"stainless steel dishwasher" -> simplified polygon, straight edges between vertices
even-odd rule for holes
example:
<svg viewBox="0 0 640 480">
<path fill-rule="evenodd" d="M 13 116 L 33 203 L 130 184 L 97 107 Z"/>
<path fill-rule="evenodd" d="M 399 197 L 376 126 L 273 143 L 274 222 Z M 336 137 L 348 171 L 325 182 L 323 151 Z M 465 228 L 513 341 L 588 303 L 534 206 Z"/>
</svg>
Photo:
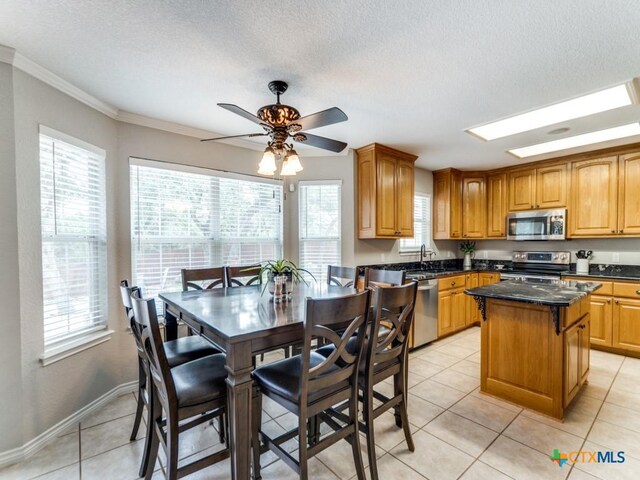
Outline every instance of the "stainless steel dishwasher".
<svg viewBox="0 0 640 480">
<path fill-rule="evenodd" d="M 415 308 L 413 340 L 413 348 L 421 346 L 437 339 L 438 307 L 438 279 L 419 279 L 418 282 L 416 303 Z"/>
</svg>

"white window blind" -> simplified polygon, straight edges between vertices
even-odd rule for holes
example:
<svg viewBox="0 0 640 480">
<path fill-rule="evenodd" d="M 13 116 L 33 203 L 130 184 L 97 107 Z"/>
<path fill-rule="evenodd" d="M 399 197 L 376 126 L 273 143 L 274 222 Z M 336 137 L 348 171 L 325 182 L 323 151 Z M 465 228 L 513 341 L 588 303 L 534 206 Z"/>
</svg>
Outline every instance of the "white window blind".
<svg viewBox="0 0 640 480">
<path fill-rule="evenodd" d="M 130 163 L 131 215 L 133 282 L 142 289 L 146 297 L 154 296 L 163 291 L 181 290 L 180 269 L 253 264 L 282 257 L 282 183 L 210 170 L 131 158 Z"/>
<path fill-rule="evenodd" d="M 410 239 L 400 239 L 399 253 L 418 253 L 422 244 L 426 245 L 426 248 L 430 248 L 431 230 L 431 199 L 430 195 L 417 193 L 414 197 L 414 237 Z"/>
<path fill-rule="evenodd" d="M 107 311 L 106 260 L 106 242 L 105 151 L 42 126 L 40 130 L 40 170 L 44 328 L 45 350 L 106 327 Z"/>
<path fill-rule="evenodd" d="M 308 270 L 314 275 L 318 282 L 326 282 L 327 265 L 340 265 L 341 261 L 341 181 L 299 181 L 299 258 L 300 266 Z"/>
</svg>

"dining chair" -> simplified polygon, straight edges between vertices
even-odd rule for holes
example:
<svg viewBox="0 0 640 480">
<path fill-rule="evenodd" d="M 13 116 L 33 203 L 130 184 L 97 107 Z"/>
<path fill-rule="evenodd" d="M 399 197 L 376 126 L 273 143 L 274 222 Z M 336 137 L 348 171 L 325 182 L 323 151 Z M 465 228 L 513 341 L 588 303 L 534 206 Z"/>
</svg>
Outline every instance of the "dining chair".
<svg viewBox="0 0 640 480">
<path fill-rule="evenodd" d="M 367 267 L 365 270 L 365 278 L 364 287 L 368 288 L 371 283 L 395 286 L 401 285 L 405 283 L 406 273 L 404 270 L 384 270 L 374 269 Z"/>
<path fill-rule="evenodd" d="M 328 265 L 327 278 L 327 284 L 342 287 L 356 287 L 357 283 L 357 269 L 354 267 L 347 267 Z"/>
<path fill-rule="evenodd" d="M 252 265 L 242 266 L 226 266 L 225 271 L 226 285 L 229 287 L 244 286 L 257 285 L 262 284 L 261 265 L 257 264 Z"/>
<path fill-rule="evenodd" d="M 149 361 L 142 342 L 144 325 L 135 319 L 131 297 L 134 293 L 141 297 L 140 289 L 136 286 L 130 287 L 127 280 L 121 280 L 120 289 L 122 301 L 136 345 L 138 357 L 138 389 L 136 413 L 130 440 L 135 440 L 141 423 L 143 409 L 147 407 L 147 412 L 145 444 L 143 455 L 139 471 L 139 476 L 144 476 L 148 467 L 150 441 L 151 435 L 151 411 L 149 376 Z M 163 343 L 166 357 L 170 368 L 213 354 L 221 352 L 203 338 L 198 336 L 184 337 Z M 221 441 L 225 439 L 224 422 L 219 430 Z"/>
<path fill-rule="evenodd" d="M 225 267 L 212 267 L 214 268 L 181 269 L 182 289 L 184 292 L 190 289 L 201 290 L 210 289 L 218 287 L 223 287 L 227 285 L 225 281 Z"/>
<path fill-rule="evenodd" d="M 351 445 L 358 480 L 363 480 L 365 476 L 359 440 L 358 419 L 358 366 L 362 354 L 364 337 L 369 315 L 369 290 L 341 297 L 321 299 L 307 298 L 304 326 L 304 340 L 302 354 L 257 368 L 252 374 L 255 384 L 252 418 L 252 440 L 254 480 L 260 480 L 260 455 L 262 451 L 271 450 L 286 464 L 298 473 L 302 480 L 309 479 L 308 460 L 341 439 L 347 440 Z M 261 428 L 262 394 L 268 397 L 299 417 L 297 427 L 275 438 L 269 437 Z M 334 354 L 326 358 L 312 351 L 312 339 L 319 337 L 328 340 L 335 348 Z M 320 416 L 334 431 L 322 438 L 311 420 Z M 297 436 L 299 445 L 297 459 L 280 446 L 286 441 Z M 348 405 L 348 414 L 339 413 L 338 418 L 328 416 L 325 412 L 333 406 L 346 401 Z M 341 336 L 336 333 L 335 329 L 345 329 Z M 351 349 L 346 348 L 350 341 Z"/>
<path fill-rule="evenodd" d="M 149 465 L 155 465 L 158 455 L 159 445 L 163 448 L 165 456 L 166 478 L 172 480 L 185 476 L 228 458 L 230 454 L 228 446 L 207 456 L 198 459 L 182 466 L 178 467 L 180 434 L 216 417 L 221 419 L 227 412 L 226 357 L 221 353 L 211 355 L 171 368 L 162 341 L 154 299 L 140 299 L 136 291 L 131 297 L 134 315 L 137 321 L 143 325 L 142 343 L 149 362 L 149 372 L 153 382 L 151 400 L 151 435 L 149 453 Z M 153 474 L 153 468 L 146 468 L 145 480 L 150 480 Z"/>
</svg>

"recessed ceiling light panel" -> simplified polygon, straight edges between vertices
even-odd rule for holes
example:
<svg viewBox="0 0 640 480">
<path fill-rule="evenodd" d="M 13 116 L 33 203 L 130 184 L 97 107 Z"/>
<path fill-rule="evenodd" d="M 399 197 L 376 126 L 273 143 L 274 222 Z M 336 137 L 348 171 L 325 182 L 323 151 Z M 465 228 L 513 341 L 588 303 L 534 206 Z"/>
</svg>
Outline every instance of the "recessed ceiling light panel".
<svg viewBox="0 0 640 480">
<path fill-rule="evenodd" d="M 614 109 L 633 104 L 630 89 L 625 83 L 614 87 L 535 110 L 481 126 L 468 129 L 467 132 L 488 141 L 536 129 L 542 127 Z"/>
<path fill-rule="evenodd" d="M 628 137 L 638 135 L 640 135 L 640 124 L 636 123 L 626 125 L 564 138 L 557 140 L 514 149 L 508 150 L 508 152 L 520 158 L 524 158 L 577 147 Z"/>
</svg>

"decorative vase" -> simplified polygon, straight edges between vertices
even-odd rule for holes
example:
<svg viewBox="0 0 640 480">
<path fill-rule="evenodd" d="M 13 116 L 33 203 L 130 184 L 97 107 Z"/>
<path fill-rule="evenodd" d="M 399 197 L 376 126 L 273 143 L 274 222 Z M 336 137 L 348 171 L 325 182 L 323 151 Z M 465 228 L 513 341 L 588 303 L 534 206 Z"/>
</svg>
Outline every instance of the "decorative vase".
<svg viewBox="0 0 640 480">
<path fill-rule="evenodd" d="M 267 288 L 270 294 L 273 296 L 275 291 L 275 277 L 278 276 L 285 277 L 285 283 L 284 281 L 285 288 L 285 292 L 282 292 L 286 295 L 290 295 L 293 291 L 294 286 L 293 277 L 290 272 L 285 272 L 277 275 L 274 275 L 271 273 L 268 274 L 268 279 Z"/>
<path fill-rule="evenodd" d="M 581 274 L 588 274 L 589 272 L 589 259 L 577 259 L 576 262 L 576 273 Z"/>
<path fill-rule="evenodd" d="M 472 268 L 472 252 L 465 252 L 464 255 L 463 266 L 463 270 L 471 270 Z"/>
</svg>

